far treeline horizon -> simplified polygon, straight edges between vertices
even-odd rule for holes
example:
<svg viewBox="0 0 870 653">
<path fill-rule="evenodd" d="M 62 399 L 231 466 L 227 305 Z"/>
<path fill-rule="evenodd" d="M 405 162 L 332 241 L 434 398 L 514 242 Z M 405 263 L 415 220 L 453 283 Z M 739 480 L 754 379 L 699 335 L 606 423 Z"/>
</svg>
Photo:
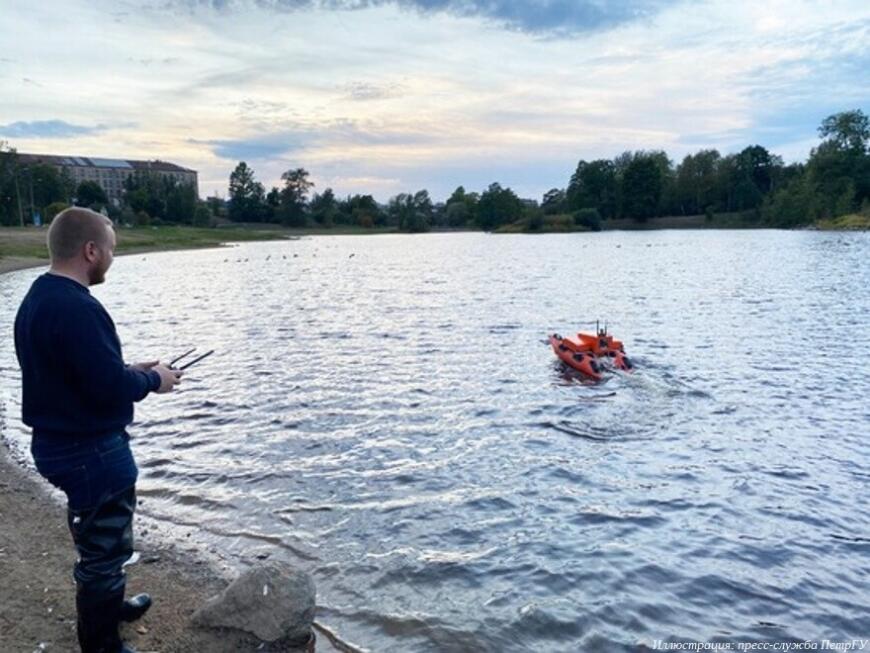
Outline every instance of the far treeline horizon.
<svg viewBox="0 0 870 653">
<path fill-rule="evenodd" d="M 738 153 L 723 156 L 714 148 L 687 155 L 675 166 L 663 150 L 626 151 L 613 159 L 580 160 L 566 188 L 549 189 L 540 201 L 522 198 L 496 182 L 478 194 L 458 187 L 445 202 L 434 203 L 425 189 L 396 195 L 384 206 L 366 193 L 337 198 L 330 187 L 308 197 L 314 187 L 305 168 L 290 169 L 282 175 L 283 186 L 266 191 L 246 162 L 239 162 L 229 177 L 229 200 L 196 197 L 194 186 L 155 176 L 127 178 L 121 207 L 113 205 L 97 182 L 86 181 L 77 185 L 51 165 L 19 165 L 15 150 L 0 141 L 0 225 L 23 225 L 38 210 L 46 223 L 70 204 L 105 210 L 113 220 L 132 225 L 179 224 L 210 226 L 222 217 L 238 223 L 270 223 L 292 228 L 352 225 L 364 228 L 392 228 L 416 233 L 435 228 L 476 228 L 489 231 L 512 225 L 526 231 L 586 229 L 599 230 L 608 220 L 625 219 L 642 222 L 654 217 L 729 214 L 738 214 L 740 226 L 798 227 L 858 212 L 870 214 L 870 118 L 860 109 L 830 115 L 817 128 L 822 142 L 812 150 L 806 163 L 784 164 L 782 158 L 760 145 L 750 145 Z"/>
</svg>

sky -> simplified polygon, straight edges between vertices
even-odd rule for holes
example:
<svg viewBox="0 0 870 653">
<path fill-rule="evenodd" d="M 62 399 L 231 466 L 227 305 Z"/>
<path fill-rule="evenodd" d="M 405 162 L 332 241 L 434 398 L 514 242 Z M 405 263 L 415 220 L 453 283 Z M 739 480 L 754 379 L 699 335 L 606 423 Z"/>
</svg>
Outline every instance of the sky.
<svg viewBox="0 0 870 653">
<path fill-rule="evenodd" d="M 688 153 L 711 147 L 725 154 L 759 143 L 790 162 L 804 160 L 818 140 L 817 127 L 827 115 L 856 108 L 870 114 L 870 2 L 856 1 L 619 0 L 139 0 L 0 0 L 0 139 L 21 152 L 169 161 L 199 171 L 200 195 L 226 195 L 229 174 L 239 161 L 246 161 L 266 188 L 279 184 L 282 171 L 302 167 L 309 171 L 317 193 L 332 187 L 337 195 L 366 192 L 382 202 L 399 193 L 428 189 L 434 200 L 444 200 L 458 185 L 479 192 L 495 181 L 523 196 L 538 199 L 549 189 L 566 187 L 579 159 L 612 158 L 625 150 L 664 149 L 676 163 Z"/>
</svg>

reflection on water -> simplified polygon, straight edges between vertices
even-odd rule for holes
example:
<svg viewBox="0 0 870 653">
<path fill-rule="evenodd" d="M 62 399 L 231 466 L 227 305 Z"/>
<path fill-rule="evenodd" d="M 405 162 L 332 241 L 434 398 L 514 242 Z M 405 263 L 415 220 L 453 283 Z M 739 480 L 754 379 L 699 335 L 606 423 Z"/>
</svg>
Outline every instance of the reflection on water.
<svg viewBox="0 0 870 653">
<path fill-rule="evenodd" d="M 132 436 L 141 471 L 142 512 L 161 522 L 195 527 L 197 537 L 240 566 L 265 555 L 293 560 L 314 574 L 319 592 L 319 618 L 347 640 L 374 651 L 631 651 L 660 639 L 846 639 L 870 633 L 870 513 L 866 504 L 870 381 L 870 239 L 866 234 L 772 232 L 652 232 L 530 236 L 450 235 L 310 238 L 291 242 L 241 245 L 234 249 L 118 258 L 106 284 L 93 290 L 114 316 L 129 359 L 170 358 L 195 345 L 218 352 L 188 373 L 181 393 L 141 403 Z M 606 318 L 640 369 L 590 386 L 563 370 L 542 338 Z M 26 445 L 26 434 L 18 421 L 18 376 L 10 336 L 0 343 L 0 389 L 10 439 Z M 24 271 L 0 278 L 0 322 L 10 334 L 13 312 L 36 272 Z"/>
</svg>

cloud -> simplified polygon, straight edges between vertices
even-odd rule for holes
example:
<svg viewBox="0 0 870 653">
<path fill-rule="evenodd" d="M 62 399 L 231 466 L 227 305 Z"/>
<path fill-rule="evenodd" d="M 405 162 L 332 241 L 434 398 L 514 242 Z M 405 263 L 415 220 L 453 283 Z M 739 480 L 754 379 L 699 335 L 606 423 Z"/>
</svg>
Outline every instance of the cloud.
<svg viewBox="0 0 870 653">
<path fill-rule="evenodd" d="M 298 125 L 293 128 L 270 132 L 239 139 L 210 139 L 206 140 L 188 139 L 188 143 L 208 146 L 216 157 L 233 160 L 269 160 L 317 148 L 346 147 L 356 146 L 365 147 L 387 146 L 398 147 L 417 145 L 433 141 L 434 136 L 422 132 L 396 128 L 386 129 L 360 124 L 351 120 L 339 119 L 323 124 Z"/>
<path fill-rule="evenodd" d="M 426 12 L 442 11 L 456 15 L 489 19 L 508 28 L 527 32 L 540 33 L 552 32 L 566 34 L 602 30 L 656 14 L 666 3 L 661 0 L 625 0 L 618 2 L 601 2 L 593 0 L 534 0 L 527 2 L 518 2 L 514 0 L 398 0 L 400 6 Z"/>
<path fill-rule="evenodd" d="M 353 82 L 346 85 L 344 89 L 346 96 L 350 99 L 358 101 L 376 100 L 387 99 L 397 97 L 401 94 L 402 86 L 394 83 L 388 84 L 377 84 L 369 82 Z"/>
<path fill-rule="evenodd" d="M 180 63 L 180 58 L 176 57 L 148 58 L 127 56 L 127 61 L 131 63 L 137 63 L 143 66 L 147 67 L 153 64 L 159 64 L 168 65 Z"/>
<path fill-rule="evenodd" d="M 44 121 L 32 121 L 28 122 L 22 121 L 15 122 L 5 125 L 0 125 L 0 135 L 16 138 L 67 138 L 99 132 L 105 129 L 105 125 L 98 125 L 90 127 L 72 124 L 61 120 L 46 120 Z"/>
<path fill-rule="evenodd" d="M 533 33 L 546 33 L 563 35 L 602 30 L 656 15 L 664 8 L 673 4 L 675 0 L 622 0 L 615 2 L 595 0 L 322 0 L 250 0 L 259 8 L 281 11 L 297 11 L 313 9 L 351 11 L 390 5 L 426 14 L 443 13 L 461 17 L 480 18 L 492 21 L 505 28 Z M 180 4 L 191 8 L 203 6 L 220 11 L 243 10 L 252 3 L 244 0 L 181 0 Z"/>
<path fill-rule="evenodd" d="M 213 153 L 220 158 L 238 161 L 272 159 L 286 155 L 298 150 L 304 146 L 304 138 L 302 134 L 291 132 L 285 132 L 258 136 L 245 139 L 227 139 L 203 140 L 188 139 L 190 143 L 208 145 Z"/>
</svg>

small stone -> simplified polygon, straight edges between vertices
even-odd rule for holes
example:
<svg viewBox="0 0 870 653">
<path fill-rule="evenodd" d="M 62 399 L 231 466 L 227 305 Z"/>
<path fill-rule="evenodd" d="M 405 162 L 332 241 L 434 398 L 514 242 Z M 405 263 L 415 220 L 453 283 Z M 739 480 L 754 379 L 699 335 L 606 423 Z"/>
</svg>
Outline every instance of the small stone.
<svg viewBox="0 0 870 653">
<path fill-rule="evenodd" d="M 140 625 L 136 627 L 136 632 L 143 635 L 148 633 L 148 629 L 144 625 Z"/>
</svg>

